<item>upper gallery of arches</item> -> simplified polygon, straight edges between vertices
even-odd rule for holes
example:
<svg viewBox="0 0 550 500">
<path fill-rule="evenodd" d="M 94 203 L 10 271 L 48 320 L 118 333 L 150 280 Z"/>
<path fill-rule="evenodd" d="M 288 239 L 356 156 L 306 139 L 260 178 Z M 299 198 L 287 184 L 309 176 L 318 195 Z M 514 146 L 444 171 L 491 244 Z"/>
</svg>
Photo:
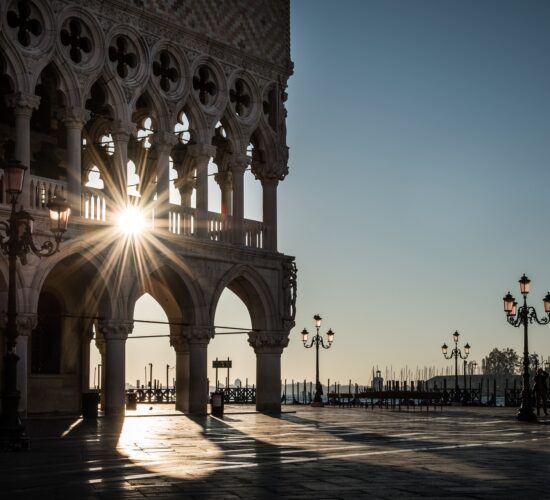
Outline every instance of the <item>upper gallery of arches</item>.
<svg viewBox="0 0 550 500">
<path fill-rule="evenodd" d="M 286 83 L 292 72 L 289 50 L 289 0 L 226 1 L 196 0 L 114 0 L 110 2 L 74 0 L 7 0 L 0 4 L 0 43 L 3 102 L 10 93 L 34 96 L 51 74 L 58 95 L 49 94 L 49 99 L 69 109 L 85 109 L 97 129 L 115 121 L 139 128 L 136 118 L 142 107 L 143 95 L 147 96 L 156 131 L 176 135 L 175 127 L 184 111 L 192 129 L 192 143 L 209 144 L 219 121 L 223 121 L 233 144 L 243 145 L 234 153 L 243 154 L 253 134 L 261 133 L 278 147 L 269 148 L 269 161 L 277 161 L 285 157 L 286 139 L 285 117 Z M 11 113 L 2 114 L 11 122 Z M 87 124 L 88 131 L 95 127 Z"/>
</svg>

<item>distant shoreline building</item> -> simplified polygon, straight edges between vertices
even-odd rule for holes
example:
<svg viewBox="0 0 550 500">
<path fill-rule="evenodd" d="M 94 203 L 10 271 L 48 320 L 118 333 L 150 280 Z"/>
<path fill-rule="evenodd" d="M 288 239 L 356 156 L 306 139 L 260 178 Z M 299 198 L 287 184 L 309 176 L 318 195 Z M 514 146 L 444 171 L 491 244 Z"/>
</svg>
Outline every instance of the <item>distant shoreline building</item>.
<svg viewBox="0 0 550 500">
<path fill-rule="evenodd" d="M 48 236 L 47 203 L 56 196 L 67 197 L 72 207 L 70 227 L 58 253 L 44 260 L 29 256 L 26 266 L 18 262 L 18 378 L 22 413 L 79 413 L 82 393 L 89 389 L 91 341 L 96 342 L 102 357 L 101 404 L 107 415 L 123 414 L 125 406 L 125 343 L 132 333 L 134 304 L 146 292 L 161 304 L 170 322 L 170 342 L 176 352 L 176 408 L 188 413 L 207 413 L 207 348 L 215 334 L 214 319 L 219 296 L 228 287 L 247 305 L 253 327 L 247 340 L 257 356 L 257 410 L 280 412 L 280 358 L 295 320 L 296 270 L 293 257 L 279 253 L 277 243 L 277 185 L 288 173 L 285 106 L 287 81 L 294 69 L 290 57 L 290 9 L 288 0 L 235 0 L 218 3 L 206 0 L 55 0 L 9 0 L 0 2 L 0 152 L 4 161 L 15 158 L 28 168 L 20 203 L 34 217 L 35 238 L 42 243 Z M 250 170 L 263 191 L 263 220 L 244 219 L 244 176 Z M 131 235 L 121 232 L 116 221 L 128 206 L 136 207 L 145 217 L 145 231 Z M 209 211 L 209 163 L 221 195 L 221 214 Z M 7 261 L 0 260 L 0 303 L 6 311 Z M 10 207 L 0 171 L 0 218 L 8 219 Z M 136 223 L 127 218 L 123 230 Z"/>
</svg>

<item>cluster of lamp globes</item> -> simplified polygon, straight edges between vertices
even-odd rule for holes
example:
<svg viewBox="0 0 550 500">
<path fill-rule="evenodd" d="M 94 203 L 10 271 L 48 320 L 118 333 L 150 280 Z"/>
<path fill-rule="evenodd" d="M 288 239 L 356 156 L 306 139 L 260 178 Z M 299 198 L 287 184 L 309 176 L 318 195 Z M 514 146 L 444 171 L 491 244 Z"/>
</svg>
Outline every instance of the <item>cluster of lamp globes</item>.
<svg viewBox="0 0 550 500">
<path fill-rule="evenodd" d="M 518 303 L 509 291 L 503 299 L 504 305 L 504 312 L 510 317 L 516 316 Z M 519 281 L 521 294 L 526 297 L 529 292 L 529 289 L 531 281 L 524 273 L 522 277 Z M 547 292 L 547 294 L 543 299 L 544 309 L 547 314 L 550 314 L 550 292 Z"/>
<path fill-rule="evenodd" d="M 315 323 L 315 326 L 317 333 L 316 337 L 319 337 L 319 331 L 321 324 L 322 319 L 319 314 L 315 314 L 313 318 Z M 328 346 L 332 345 L 334 338 L 334 333 L 331 328 L 326 333 L 327 336 Z M 304 328 L 301 333 L 302 337 L 302 341 L 305 346 L 309 337 L 309 332 Z"/>
</svg>

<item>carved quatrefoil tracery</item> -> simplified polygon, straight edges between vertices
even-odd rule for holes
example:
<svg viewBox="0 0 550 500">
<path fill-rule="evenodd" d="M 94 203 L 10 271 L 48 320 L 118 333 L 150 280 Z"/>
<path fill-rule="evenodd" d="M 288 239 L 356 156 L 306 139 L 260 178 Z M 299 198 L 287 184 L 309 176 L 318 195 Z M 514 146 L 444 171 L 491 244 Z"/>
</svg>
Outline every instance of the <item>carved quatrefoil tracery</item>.
<svg viewBox="0 0 550 500">
<path fill-rule="evenodd" d="M 87 29 L 81 20 L 73 17 L 68 20 L 67 26 L 60 31 L 60 39 L 62 44 L 69 49 L 69 55 L 71 59 L 75 64 L 80 64 L 84 59 L 84 63 L 92 50 L 92 42 Z"/>
<path fill-rule="evenodd" d="M 236 114 L 240 117 L 246 117 L 250 112 L 252 102 L 250 89 L 246 82 L 242 78 L 237 78 L 234 83 L 233 88 L 230 89 L 230 101 Z"/>
<path fill-rule="evenodd" d="M 110 61 L 115 65 L 116 71 L 119 77 L 126 78 L 134 73 L 138 64 L 138 58 L 135 47 L 131 41 L 125 36 L 120 35 L 115 37 L 109 48 L 108 56 Z"/>
<path fill-rule="evenodd" d="M 197 70 L 193 79 L 193 89 L 198 94 L 199 100 L 204 106 L 211 105 L 214 100 L 217 93 L 217 86 L 213 79 L 211 70 L 206 65 L 202 65 Z"/>
<path fill-rule="evenodd" d="M 179 78 L 179 73 L 176 67 L 176 63 L 174 58 L 168 51 L 164 50 L 159 53 L 157 58 L 153 63 L 153 74 L 158 78 L 160 86 L 163 91 L 168 92 L 176 85 Z"/>
<path fill-rule="evenodd" d="M 10 28 L 17 30 L 17 41 L 24 47 L 28 47 L 32 45 L 36 45 L 36 41 L 43 32 L 43 28 L 41 20 L 37 18 L 37 16 L 30 2 L 26 0 L 19 0 L 16 4 L 15 9 L 8 10 L 7 15 L 7 23 Z"/>
</svg>

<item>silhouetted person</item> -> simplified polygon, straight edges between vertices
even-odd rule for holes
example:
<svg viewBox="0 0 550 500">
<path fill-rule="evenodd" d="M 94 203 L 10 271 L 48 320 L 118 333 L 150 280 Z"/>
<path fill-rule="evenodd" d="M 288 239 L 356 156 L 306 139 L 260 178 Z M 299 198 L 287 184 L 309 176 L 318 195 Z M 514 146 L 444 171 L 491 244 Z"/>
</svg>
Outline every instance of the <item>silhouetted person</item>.
<svg viewBox="0 0 550 500">
<path fill-rule="evenodd" d="M 536 373 L 534 380 L 534 389 L 536 401 L 537 409 L 537 415 L 540 415 L 541 402 L 545 415 L 548 415 L 546 402 L 547 398 L 548 390 L 547 382 L 549 374 L 541 368 L 539 368 Z"/>
</svg>

